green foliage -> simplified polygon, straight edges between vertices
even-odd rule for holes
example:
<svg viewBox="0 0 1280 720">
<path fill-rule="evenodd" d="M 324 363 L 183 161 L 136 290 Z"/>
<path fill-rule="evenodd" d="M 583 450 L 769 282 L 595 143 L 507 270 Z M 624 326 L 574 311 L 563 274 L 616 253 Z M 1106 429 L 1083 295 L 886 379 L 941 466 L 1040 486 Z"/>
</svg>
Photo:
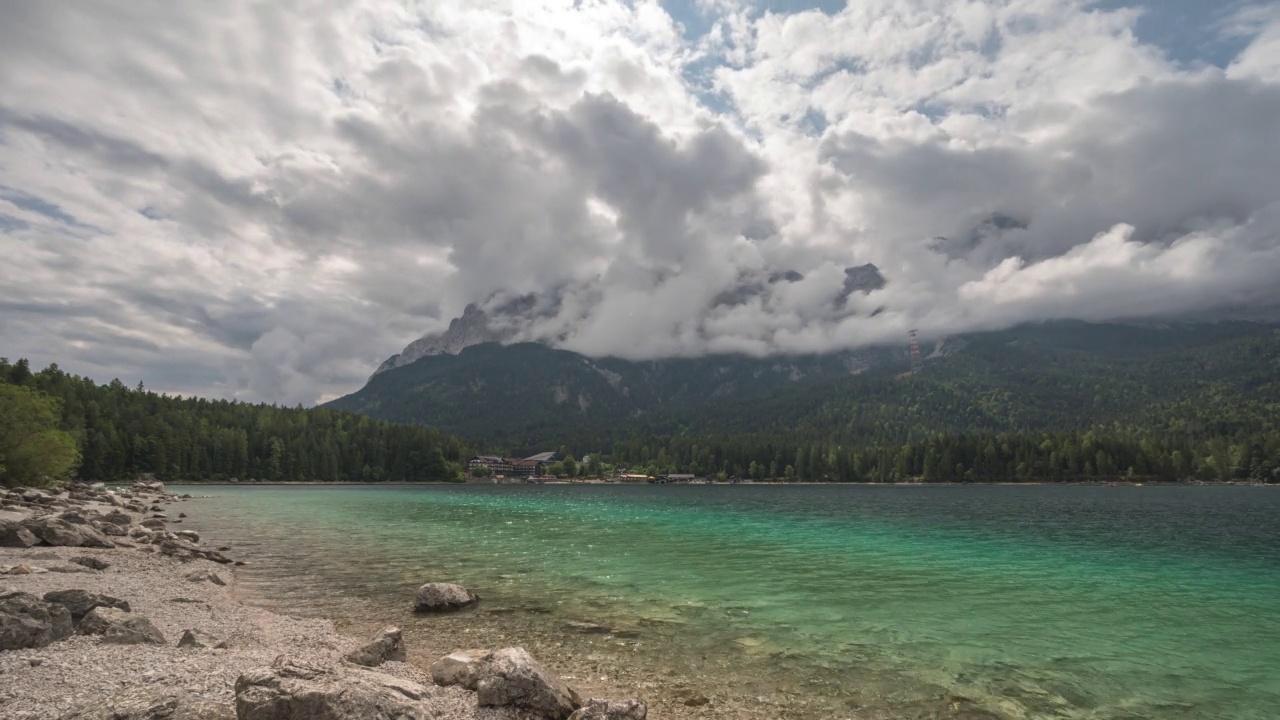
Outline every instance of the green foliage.
<svg viewBox="0 0 1280 720">
<path fill-rule="evenodd" d="M 58 401 L 30 387 L 4 384 L 0 386 L 0 482 L 8 486 L 42 486 L 68 477 L 79 461 L 74 438 L 59 428 L 60 411 Z M 0 373 L 8 369 L 0 364 Z M 29 372 L 23 379 L 29 380 Z M 2 377 L 11 377 L 7 372 Z"/>
<path fill-rule="evenodd" d="M 952 339 L 947 356 L 928 360 L 920 374 L 908 374 L 905 351 L 788 358 L 715 357 L 647 362 L 596 360 L 536 345 L 476 346 L 457 356 L 430 357 L 375 377 L 363 390 L 332 405 L 402 422 L 417 422 L 476 438 L 494 448 L 535 450 L 556 445 L 635 468 L 737 476 L 880 481 L 950 481 L 1127 479 L 1279 480 L 1280 332 L 1276 326 L 1243 322 L 1152 326 L 1056 322 Z"/>
<path fill-rule="evenodd" d="M 69 447 L 74 455 L 77 444 L 82 458 L 77 476 L 86 480 L 119 480 L 150 472 L 165 480 L 207 480 L 252 479 L 286 481 L 450 481 L 460 479 L 471 449 L 458 439 L 424 427 L 398 425 L 357 415 L 322 409 L 311 410 L 159 395 L 141 388 L 131 390 L 117 380 L 105 385 L 62 372 L 56 365 L 32 375 L 23 359 L 14 364 L 0 358 L 0 389 L 6 398 L 19 393 L 41 393 L 49 399 L 44 417 L 66 438 L 74 438 Z M 37 454 L 50 462 L 59 457 L 56 443 Z M 6 473 L 14 473 L 12 460 L 5 458 Z M 11 422 L 9 412 L 4 412 L 0 422 Z M 45 470 L 51 478 L 59 473 Z"/>
</svg>

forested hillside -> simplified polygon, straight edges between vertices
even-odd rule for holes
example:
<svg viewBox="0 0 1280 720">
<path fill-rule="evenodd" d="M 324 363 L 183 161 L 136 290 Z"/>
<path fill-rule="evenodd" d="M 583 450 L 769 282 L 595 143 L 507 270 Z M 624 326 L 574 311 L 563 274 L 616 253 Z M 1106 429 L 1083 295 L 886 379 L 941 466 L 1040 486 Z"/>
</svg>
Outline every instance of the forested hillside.
<svg viewBox="0 0 1280 720">
<path fill-rule="evenodd" d="M 728 356 L 643 362 L 589 358 L 539 345 L 477 345 L 457 355 L 433 356 L 375 376 L 362 390 L 327 405 L 397 422 L 415 422 L 496 446 L 516 449 L 607 444 L 634 435 L 781 434 L 834 443 L 904 443 L 952 433 L 1084 430 L 1102 423 L 1189 424 L 1263 415 L 1280 397 L 1275 378 L 1280 367 L 1280 334 L 1276 326 L 1247 323 L 1141 326 L 1061 322 L 967 336 L 950 341 L 946 355 L 925 361 L 922 372 L 912 376 L 904 348 L 873 353 L 762 359 Z"/>
<path fill-rule="evenodd" d="M 117 380 L 104 385 L 63 372 L 55 365 L 33 374 L 25 361 L 0 360 L 0 414 L 7 437 L 23 436 L 40 440 L 46 448 L 19 456 L 0 445 L 0 473 L 7 484 L 28 483 L 72 474 L 84 480 L 117 480 L 149 472 L 164 480 L 242 479 L 332 481 L 402 481 L 447 480 L 459 477 L 469 451 L 463 442 L 437 431 L 419 426 L 398 425 L 361 416 L 321 409 L 305 410 L 227 401 L 163 396 L 140 388 L 130 389 Z M 49 440 L 61 432 L 71 441 L 70 449 Z M 15 457 L 6 470 L 4 458 Z M 30 463 L 43 463 L 37 470 Z"/>
<path fill-rule="evenodd" d="M 906 358 L 885 350 L 877 362 L 856 363 L 848 356 L 760 359 L 721 357 L 640 363 L 586 358 L 536 345 L 478 345 L 456 356 L 430 357 L 376 376 L 363 390 L 332 405 L 406 422 L 417 421 L 470 437 L 492 450 L 516 452 L 555 447 L 649 470 L 834 480 L 1183 479 L 1273 481 L 1280 462 L 1280 331 L 1274 326 L 1243 322 L 1146 326 L 1062 322 L 957 338 L 946 355 L 927 361 L 919 374 L 909 374 Z"/>
</svg>

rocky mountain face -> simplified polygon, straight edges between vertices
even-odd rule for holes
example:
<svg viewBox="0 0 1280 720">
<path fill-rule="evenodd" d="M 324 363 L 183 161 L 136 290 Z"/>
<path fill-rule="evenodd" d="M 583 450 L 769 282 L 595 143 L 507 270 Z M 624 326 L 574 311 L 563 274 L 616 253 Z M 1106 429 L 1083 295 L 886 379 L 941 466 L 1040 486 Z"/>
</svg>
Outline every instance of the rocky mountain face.
<svg viewBox="0 0 1280 720">
<path fill-rule="evenodd" d="M 510 343 L 517 337 L 517 329 L 549 308 L 553 311 L 557 307 L 556 297 L 539 297 L 531 295 L 516 298 L 497 305 L 488 311 L 474 303 L 467 305 L 462 316 L 452 320 L 446 331 L 423 336 L 383 362 L 374 372 L 375 376 L 393 369 L 409 365 L 422 358 L 441 355 L 457 355 L 467 348 L 484 343 Z M 845 269 L 846 278 L 839 293 L 832 299 L 832 306 L 839 310 L 853 293 L 866 293 L 883 288 L 887 281 L 873 263 Z M 715 304 L 730 306 L 744 303 L 764 292 L 767 285 L 800 281 L 804 276 L 793 270 L 772 273 L 766 280 L 749 281 L 716 297 Z"/>
<path fill-rule="evenodd" d="M 427 335 L 409 344 L 401 353 L 393 355 L 381 364 L 374 372 L 374 376 L 392 369 L 405 366 L 425 357 L 440 355 L 456 355 L 469 347 L 483 343 L 494 342 L 502 343 L 510 340 L 513 334 L 511 331 L 497 329 L 490 326 L 490 319 L 487 313 L 473 303 L 466 307 L 462 316 L 452 320 L 447 330 L 441 333 Z"/>
</svg>

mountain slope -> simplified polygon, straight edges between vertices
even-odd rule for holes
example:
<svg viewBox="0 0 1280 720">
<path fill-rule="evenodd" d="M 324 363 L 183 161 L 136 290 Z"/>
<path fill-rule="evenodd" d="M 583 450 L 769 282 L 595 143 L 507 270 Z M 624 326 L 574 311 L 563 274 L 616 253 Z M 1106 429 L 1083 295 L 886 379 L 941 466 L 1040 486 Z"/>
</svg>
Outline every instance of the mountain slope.
<svg viewBox="0 0 1280 720">
<path fill-rule="evenodd" d="M 1204 422 L 1216 412 L 1265 414 L 1280 407 L 1280 326 L 1251 323 L 1132 325 L 1055 322 L 963 337 L 947 342 L 916 377 L 907 374 L 906 348 L 876 349 L 835 355 L 764 359 L 724 356 L 643 362 L 589 358 L 535 344 L 472 346 L 455 355 L 434 355 L 375 375 L 363 389 L 328 405 L 393 421 L 420 423 L 505 448 L 590 447 L 636 433 L 718 435 L 765 433 L 841 443 L 908 442 L 939 434 L 1083 429 L 1107 422 L 1145 423 Z"/>
</svg>

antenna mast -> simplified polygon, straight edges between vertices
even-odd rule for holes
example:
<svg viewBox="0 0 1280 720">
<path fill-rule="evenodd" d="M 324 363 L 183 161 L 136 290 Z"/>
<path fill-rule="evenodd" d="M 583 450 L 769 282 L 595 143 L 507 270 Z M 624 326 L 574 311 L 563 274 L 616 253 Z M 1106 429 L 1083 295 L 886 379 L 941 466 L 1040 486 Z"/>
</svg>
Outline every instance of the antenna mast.
<svg viewBox="0 0 1280 720">
<path fill-rule="evenodd" d="M 911 366 L 911 373 L 918 373 L 922 367 L 922 362 L 920 349 L 917 337 L 917 329 L 912 329 L 908 331 L 909 339 Z"/>
</svg>

